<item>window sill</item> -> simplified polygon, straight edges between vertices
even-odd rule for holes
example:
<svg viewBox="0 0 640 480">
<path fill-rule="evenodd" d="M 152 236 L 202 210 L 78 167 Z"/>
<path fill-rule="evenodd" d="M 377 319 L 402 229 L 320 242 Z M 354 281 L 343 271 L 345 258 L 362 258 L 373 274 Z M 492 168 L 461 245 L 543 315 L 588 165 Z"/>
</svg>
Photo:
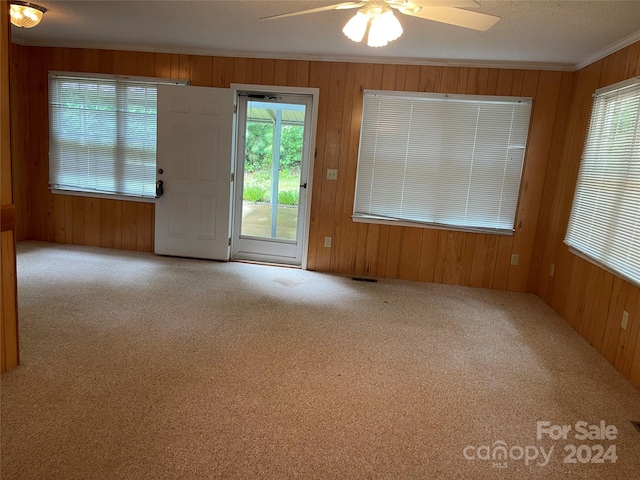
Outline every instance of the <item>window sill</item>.
<svg viewBox="0 0 640 480">
<path fill-rule="evenodd" d="M 353 222 L 360 223 L 367 223 L 385 225 L 410 227 L 440 230 L 451 231 L 455 231 L 467 233 L 474 233 L 494 235 L 505 236 L 513 236 L 514 231 L 495 230 L 470 227 L 459 227 L 444 225 L 431 224 L 399 220 L 388 220 L 377 217 L 356 216 L 352 215 Z"/>
<path fill-rule="evenodd" d="M 54 189 L 50 188 L 51 193 L 55 195 L 62 195 L 86 197 L 95 198 L 126 201 L 144 203 L 156 203 L 156 198 L 133 196 L 114 194 L 107 194 L 72 190 Z"/>
</svg>

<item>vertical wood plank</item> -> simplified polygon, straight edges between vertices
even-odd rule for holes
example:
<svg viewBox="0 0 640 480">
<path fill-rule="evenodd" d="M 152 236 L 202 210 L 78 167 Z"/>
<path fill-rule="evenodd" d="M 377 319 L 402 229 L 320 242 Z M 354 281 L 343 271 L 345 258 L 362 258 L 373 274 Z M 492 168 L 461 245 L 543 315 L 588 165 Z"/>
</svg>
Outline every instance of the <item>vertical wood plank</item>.
<svg viewBox="0 0 640 480">
<path fill-rule="evenodd" d="M 462 282 L 462 275 L 463 267 L 462 263 L 464 257 L 466 234 L 462 232 L 448 232 L 447 237 L 447 243 L 444 264 L 442 281 L 446 284 L 460 285 Z"/>
<path fill-rule="evenodd" d="M 412 280 L 417 281 L 419 276 L 419 270 L 420 256 L 422 248 L 423 229 L 419 228 L 405 228 L 403 233 L 398 268 L 398 278 L 406 280 Z"/>
<path fill-rule="evenodd" d="M 289 83 L 287 82 L 288 74 L 288 69 L 287 60 L 278 59 L 275 61 L 274 74 L 274 84 L 280 86 L 285 86 Z"/>
<path fill-rule="evenodd" d="M 462 275 L 461 284 L 467 286 L 471 285 L 471 277 L 473 269 L 473 262 L 475 250 L 475 246 L 476 238 L 477 234 L 469 233 L 465 235 L 465 243 L 463 260 L 462 265 Z"/>
<path fill-rule="evenodd" d="M 485 268 L 483 274 L 483 288 L 493 288 L 494 282 L 494 275 L 496 267 L 498 251 L 498 237 L 494 235 L 485 235 L 485 247 L 486 251 L 485 256 Z"/>
<path fill-rule="evenodd" d="M 100 246 L 106 248 L 115 248 L 115 235 L 116 231 L 115 218 L 115 200 L 107 200 L 105 199 L 100 202 Z"/>
<path fill-rule="evenodd" d="M 211 82 L 213 70 L 212 57 L 197 56 L 193 56 L 193 69 L 191 83 L 194 86 L 204 86 L 206 87 L 211 86 Z"/>
<path fill-rule="evenodd" d="M 300 60 L 296 62 L 296 85 L 300 87 L 309 87 L 310 63 L 311 62 L 307 61 Z"/>
<path fill-rule="evenodd" d="M 154 76 L 162 78 L 178 78 L 176 77 L 172 77 L 173 73 L 171 69 L 171 55 L 163 53 L 154 53 Z"/>
<path fill-rule="evenodd" d="M 82 244 L 89 246 L 100 246 L 100 210 L 99 205 L 100 199 L 85 197 L 83 199 L 84 206 L 83 211 L 84 243 Z"/>
<path fill-rule="evenodd" d="M 404 228 L 400 227 L 389 227 L 388 242 L 385 257 L 385 272 L 384 276 L 388 278 L 398 278 L 399 260 L 403 239 L 403 232 Z M 382 248 L 381 248 L 379 253 L 382 252 Z"/>
<path fill-rule="evenodd" d="M 139 67 L 138 52 L 128 51 L 126 52 L 120 52 L 122 60 L 122 74 L 135 76 L 139 75 Z"/>
<path fill-rule="evenodd" d="M 262 59 L 261 76 L 261 80 L 262 84 L 267 85 L 274 85 L 275 81 L 275 60 L 271 59 Z"/>
<path fill-rule="evenodd" d="M 610 363 L 614 363 L 621 326 L 620 326 L 623 309 L 626 303 L 629 286 L 627 282 L 616 276 L 613 283 L 612 296 L 607 317 L 604 334 L 603 344 L 601 352 Z"/>
<path fill-rule="evenodd" d="M 449 232 L 442 230 L 438 230 L 438 238 L 436 250 L 435 255 L 435 260 L 433 280 L 436 283 L 443 283 L 446 256 L 447 252 L 448 240 Z"/>
<path fill-rule="evenodd" d="M 243 58 L 236 58 L 234 62 L 233 81 L 235 83 L 247 83 L 247 59 Z"/>
<path fill-rule="evenodd" d="M 122 201 L 117 199 L 114 203 L 114 208 L 115 212 L 114 217 L 114 221 L 115 225 L 114 230 L 114 248 L 118 249 L 122 249 L 122 233 L 123 229 L 122 222 Z"/>
<path fill-rule="evenodd" d="M 474 247 L 472 263 L 470 276 L 469 285 L 473 287 L 483 287 L 484 285 L 485 271 L 487 262 L 488 250 L 488 242 L 489 236 L 485 234 L 477 234 Z"/>
<path fill-rule="evenodd" d="M 585 304 L 585 309 L 584 313 L 585 317 L 584 331 L 584 335 L 588 342 L 592 345 L 594 344 L 595 327 L 596 321 L 597 310 L 596 308 L 597 304 L 596 300 L 602 288 L 604 279 L 604 271 L 596 266 L 592 264 L 587 274 L 588 277 L 585 294 L 587 300 Z"/>
<path fill-rule="evenodd" d="M 600 293 L 594 306 L 594 323 L 592 331 L 593 340 L 592 344 L 598 351 L 602 352 L 606 331 L 606 327 L 610 303 L 613 293 L 614 276 L 608 272 L 604 272 Z"/>
<path fill-rule="evenodd" d="M 65 234 L 65 243 L 70 244 L 74 243 L 73 238 L 73 197 L 68 196 L 64 194 L 64 200 L 65 218 L 64 222 Z"/>
<path fill-rule="evenodd" d="M 100 73 L 100 51 L 96 49 L 85 49 L 82 51 L 83 59 L 83 71 L 89 73 Z"/>
<path fill-rule="evenodd" d="M 78 245 L 84 245 L 84 197 L 74 197 L 71 199 L 72 205 L 72 243 Z"/>
<path fill-rule="evenodd" d="M 624 364 L 622 370 L 623 374 L 628 378 L 631 378 L 633 367 L 634 369 L 634 359 L 636 352 L 640 351 L 640 295 L 638 295 L 637 302 L 632 316 L 630 311 L 630 317 L 628 327 L 630 330 L 628 347 L 626 351 Z M 636 362 L 635 367 L 639 366 L 640 362 Z"/>
<path fill-rule="evenodd" d="M 136 250 L 149 252 L 151 243 L 150 228 L 151 216 L 149 215 L 148 208 L 151 204 L 143 203 L 137 203 L 137 218 L 136 225 L 137 223 L 136 236 Z"/>
<path fill-rule="evenodd" d="M 625 329 L 620 328 L 619 337 L 615 343 L 615 351 L 614 364 L 615 368 L 624 373 L 625 361 L 629 349 L 635 347 L 635 345 L 630 345 L 630 340 L 634 325 L 635 319 L 635 309 L 638 302 L 639 294 L 638 296 L 639 291 L 637 287 L 630 285 L 628 285 L 627 297 L 622 310 L 627 312 L 629 317 Z M 635 341 L 635 337 L 633 337 L 634 343 Z M 621 323 L 621 317 L 619 320 Z"/>
<path fill-rule="evenodd" d="M 136 250 L 137 248 L 138 211 L 136 202 L 124 201 L 122 203 L 122 225 L 121 248 L 125 250 Z"/>
<path fill-rule="evenodd" d="M 0 306 L 0 333 L 1 337 L 0 341 L 2 362 L 0 366 L 0 373 L 17 366 L 19 362 L 19 350 L 18 327 L 16 275 L 16 263 L 15 244 L 12 230 L 2 232 L 0 237 L 1 251 L 1 260 L 0 271 L 2 299 Z"/>
<path fill-rule="evenodd" d="M 65 204 L 65 195 L 54 195 L 54 213 L 55 235 L 54 241 L 57 243 L 66 243 L 66 227 L 65 222 L 66 217 Z"/>
<path fill-rule="evenodd" d="M 425 229 L 422 236 L 422 244 L 419 263 L 418 274 L 418 280 L 424 282 L 433 282 L 435 273 L 439 234 L 437 230 Z"/>
<path fill-rule="evenodd" d="M 149 52 L 138 52 L 138 60 L 139 64 L 138 69 L 138 74 L 142 76 L 149 77 L 153 77 L 155 73 L 155 57 L 153 53 Z"/>
</svg>

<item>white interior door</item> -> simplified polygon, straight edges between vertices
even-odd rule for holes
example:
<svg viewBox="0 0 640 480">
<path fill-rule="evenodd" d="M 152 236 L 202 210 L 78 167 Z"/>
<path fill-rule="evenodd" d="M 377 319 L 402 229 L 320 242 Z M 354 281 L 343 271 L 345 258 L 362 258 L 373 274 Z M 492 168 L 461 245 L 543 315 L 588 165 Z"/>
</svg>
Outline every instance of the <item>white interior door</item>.
<svg viewBox="0 0 640 480">
<path fill-rule="evenodd" d="M 231 176 L 233 133 L 233 113 L 234 95 L 232 90 L 200 87 L 158 85 L 157 162 L 156 181 L 162 182 L 163 194 L 156 202 L 155 213 L 155 253 L 159 254 L 227 261 L 229 257 Z"/>
</svg>

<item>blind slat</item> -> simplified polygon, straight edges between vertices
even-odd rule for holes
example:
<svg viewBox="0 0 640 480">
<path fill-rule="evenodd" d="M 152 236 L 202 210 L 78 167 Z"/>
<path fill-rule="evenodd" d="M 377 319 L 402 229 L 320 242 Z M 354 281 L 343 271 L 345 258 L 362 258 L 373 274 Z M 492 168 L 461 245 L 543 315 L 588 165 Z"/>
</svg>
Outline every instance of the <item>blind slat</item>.
<svg viewBox="0 0 640 480">
<path fill-rule="evenodd" d="M 429 224 L 485 230 L 493 232 L 511 233 L 513 229 L 531 112 L 531 99 L 515 99 L 507 97 L 496 97 L 416 94 L 366 91 L 364 97 L 362 123 L 354 212 L 354 217 L 372 217 Z"/>
</svg>

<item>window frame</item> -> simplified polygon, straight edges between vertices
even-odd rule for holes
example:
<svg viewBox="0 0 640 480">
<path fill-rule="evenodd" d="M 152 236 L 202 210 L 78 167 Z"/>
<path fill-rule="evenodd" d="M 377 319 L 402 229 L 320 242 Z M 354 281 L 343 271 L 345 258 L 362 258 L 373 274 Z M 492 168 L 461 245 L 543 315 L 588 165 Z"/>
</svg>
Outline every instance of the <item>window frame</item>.
<svg viewBox="0 0 640 480">
<path fill-rule="evenodd" d="M 358 159 L 352 216 L 352 221 L 358 223 L 366 223 L 395 226 L 403 226 L 472 233 L 478 233 L 505 236 L 511 236 L 515 233 L 517 214 L 522 185 L 522 177 L 524 170 L 533 116 L 534 99 L 530 97 L 435 93 L 377 90 L 366 89 L 363 93 L 363 102 Z M 512 225 L 511 229 L 500 229 L 488 227 L 468 225 L 455 225 L 444 223 L 421 221 L 415 221 L 405 218 L 384 217 L 380 215 L 361 213 L 357 212 L 357 205 L 359 182 L 361 167 L 362 141 L 364 133 L 366 94 L 394 97 L 407 97 L 411 99 L 454 100 L 460 102 L 474 102 L 492 104 L 500 103 L 513 104 L 525 104 L 529 106 L 522 150 L 522 159 L 519 170 Z"/>
<path fill-rule="evenodd" d="M 78 188 L 61 188 L 52 183 L 51 173 L 52 163 L 51 153 L 52 119 L 51 102 L 50 98 L 51 94 L 50 85 L 53 78 L 68 78 L 72 79 L 85 80 L 89 83 L 93 80 L 104 82 L 112 80 L 115 88 L 118 81 L 123 82 L 129 81 L 139 83 L 148 84 L 156 86 L 162 84 L 185 86 L 190 84 L 190 80 L 174 79 L 170 79 L 158 77 L 134 76 L 124 75 L 61 71 L 48 71 L 48 99 L 47 103 L 48 109 L 48 113 L 47 117 L 49 122 L 48 130 L 49 138 L 48 146 L 49 190 L 54 194 L 116 200 L 134 201 L 148 203 L 155 203 L 156 197 L 149 195 L 128 194 L 119 192 L 112 192 Z M 121 129 L 121 121 L 116 121 L 116 129 Z M 157 104 L 156 100 L 156 126 L 158 121 Z M 157 143 L 157 128 L 156 130 L 156 145 Z M 156 167 L 154 164 L 154 172 Z"/>
</svg>

